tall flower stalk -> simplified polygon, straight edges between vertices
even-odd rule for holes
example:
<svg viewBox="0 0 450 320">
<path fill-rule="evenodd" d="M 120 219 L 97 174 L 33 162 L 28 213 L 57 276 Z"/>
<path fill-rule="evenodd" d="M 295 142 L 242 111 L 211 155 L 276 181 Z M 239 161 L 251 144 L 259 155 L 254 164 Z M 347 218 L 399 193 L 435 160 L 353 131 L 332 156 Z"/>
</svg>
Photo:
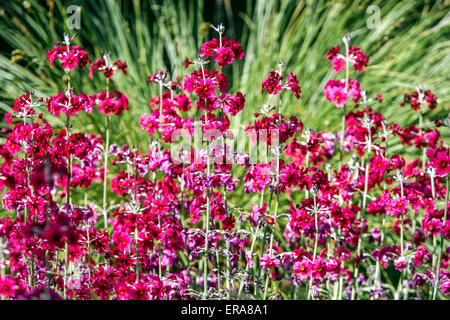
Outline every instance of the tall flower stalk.
<svg viewBox="0 0 450 320">
<path fill-rule="evenodd" d="M 70 75 L 71 74 L 67 73 L 68 79 L 67 85 L 66 94 L 68 98 L 68 102 L 66 110 L 66 131 L 67 145 L 69 146 L 70 137 L 71 131 L 70 118 L 71 98 L 73 90 L 70 85 Z M 70 216 L 71 187 L 70 183 L 72 175 L 72 156 L 69 152 L 68 159 L 67 182 L 66 203 L 66 207 L 67 215 Z M 65 241 L 64 256 L 65 265 L 64 282 L 64 298 L 67 299 L 66 288 L 68 279 L 69 259 L 69 241 L 67 236 Z"/>
<path fill-rule="evenodd" d="M 348 98 L 349 78 L 349 69 L 351 61 L 350 60 L 349 47 L 350 39 L 350 34 L 346 34 L 342 39 L 345 45 L 345 94 Z M 345 121 L 346 113 L 346 105 L 344 102 L 343 107 L 343 111 L 341 127 L 340 152 L 340 161 L 341 163 L 343 159 L 344 145 L 345 140 L 346 124 L 346 119 Z"/>
<path fill-rule="evenodd" d="M 364 126 L 366 127 L 368 132 L 368 136 L 366 141 L 367 153 L 367 161 L 365 167 L 364 189 L 363 194 L 362 203 L 362 207 L 360 211 L 358 211 L 358 219 L 361 219 L 360 234 L 358 240 L 356 255 L 356 260 L 354 274 L 353 278 L 354 282 L 352 289 L 352 293 L 351 297 L 354 301 L 358 292 L 358 286 L 357 281 L 359 273 L 359 266 L 362 260 L 362 253 L 361 249 L 362 245 L 362 240 L 364 229 L 364 213 L 366 209 L 367 202 L 368 188 L 369 177 L 370 159 L 372 148 L 372 140 L 371 131 L 372 123 L 370 118 L 366 115 L 363 121 Z"/>
<path fill-rule="evenodd" d="M 270 236 L 269 249 L 269 255 L 272 256 L 273 254 L 273 249 L 274 233 L 278 215 L 279 196 L 280 188 L 279 190 L 280 168 L 280 158 L 281 146 L 277 143 L 274 147 L 270 149 L 270 152 L 274 152 L 276 157 L 276 168 L 275 185 L 272 190 L 276 187 L 276 198 L 273 217 L 273 226 L 271 230 Z M 282 102 L 281 92 L 279 93 L 278 114 L 278 131 L 276 134 L 276 141 L 279 142 L 281 129 Z M 264 299 L 266 299 L 268 290 L 268 286 L 270 277 L 270 274 L 266 274 L 266 279 L 264 293 Z M 278 67 L 279 65 L 279 69 L 278 73 L 280 78 L 282 78 L 282 73 L 284 64 L 283 60 L 279 60 Z M 270 209 L 270 202 L 269 207 Z M 273 133 L 270 134 L 273 135 Z"/>
<path fill-rule="evenodd" d="M 402 210 L 401 215 L 400 236 L 400 245 L 401 257 L 403 258 L 405 257 L 404 246 L 404 213 Z M 395 295 L 396 300 L 400 299 L 400 297 L 403 291 L 403 280 L 405 276 L 406 269 L 401 270 L 401 274 L 398 285 Z M 399 182 L 401 191 L 401 197 L 403 200 L 404 196 L 404 188 L 403 184 L 404 176 L 402 171 L 398 170 L 397 169 L 396 178 Z"/>
<path fill-rule="evenodd" d="M 320 213 L 320 209 L 317 205 L 317 201 L 316 197 L 317 195 L 317 191 L 315 186 L 313 186 L 312 191 L 314 202 L 314 210 L 313 208 L 312 213 L 314 216 L 315 236 L 313 254 L 312 264 L 314 265 L 315 261 L 316 261 L 318 244 L 319 236 L 319 232 L 318 217 Z M 311 274 L 309 277 L 307 299 L 310 300 L 311 296 L 312 287 L 313 281 L 313 277 Z"/>
<path fill-rule="evenodd" d="M 103 187 L 103 210 L 104 226 L 106 230 L 108 227 L 108 209 L 107 204 L 108 176 L 108 163 L 109 149 L 110 121 L 109 116 L 107 113 L 105 116 L 105 139 L 104 160 L 104 164 Z M 109 78 L 106 78 L 106 87 L 107 97 L 109 94 Z"/>
<path fill-rule="evenodd" d="M 438 288 L 439 290 L 440 282 L 440 276 L 441 266 L 442 254 L 444 247 L 445 239 L 444 235 L 444 231 L 442 229 L 440 237 L 440 243 L 438 251 L 437 260 L 436 271 L 434 277 L 434 281 L 435 281 L 433 289 L 433 294 L 432 299 L 436 301 L 437 293 Z M 446 181 L 446 193 L 444 205 L 444 209 L 443 226 L 445 226 L 447 222 L 448 211 L 449 191 L 449 174 L 447 174 Z"/>
</svg>

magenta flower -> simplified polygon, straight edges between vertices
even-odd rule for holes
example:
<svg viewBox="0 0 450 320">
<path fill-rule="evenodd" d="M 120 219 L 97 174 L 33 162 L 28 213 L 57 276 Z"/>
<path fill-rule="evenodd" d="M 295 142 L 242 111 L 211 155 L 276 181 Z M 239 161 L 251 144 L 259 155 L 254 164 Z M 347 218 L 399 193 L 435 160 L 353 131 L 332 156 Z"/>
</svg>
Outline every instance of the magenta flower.
<svg viewBox="0 0 450 320">
<path fill-rule="evenodd" d="M 333 59 L 332 57 L 333 70 L 338 73 L 339 72 L 344 70 L 345 68 L 345 60 L 344 58 L 340 58 L 334 57 Z"/>
<path fill-rule="evenodd" d="M 268 94 L 270 94 L 274 95 L 281 91 L 282 89 L 281 82 L 282 78 L 278 72 L 270 68 L 269 75 L 262 83 L 262 94 L 264 91 L 264 89 L 266 89 Z"/>
<path fill-rule="evenodd" d="M 312 264 L 309 259 L 305 258 L 304 258 L 300 261 L 298 261 L 294 263 L 293 269 L 296 274 L 300 276 L 302 280 L 306 280 L 310 275 L 311 274 Z"/>
<path fill-rule="evenodd" d="M 342 83 L 342 81 L 334 80 L 329 80 L 325 86 L 325 95 L 327 99 L 331 102 L 335 103 L 338 108 L 342 108 L 345 102 L 347 102 L 348 98 L 346 93 L 345 92 L 345 84 Z"/>
<path fill-rule="evenodd" d="M 398 259 L 394 260 L 394 263 L 395 269 L 401 272 L 402 271 L 406 268 L 407 264 L 407 263 L 404 257 L 399 257 Z"/>
<path fill-rule="evenodd" d="M 280 260 L 274 257 L 267 254 L 264 254 L 261 258 L 260 260 L 261 264 L 262 267 L 266 269 L 271 269 L 275 267 L 279 267 L 280 265 Z"/>
<path fill-rule="evenodd" d="M 67 68 L 70 70 L 75 69 L 78 63 L 78 58 L 75 53 L 71 52 L 66 52 L 64 53 L 63 53 L 60 59 L 61 61 L 61 65 L 63 68 Z"/>
</svg>

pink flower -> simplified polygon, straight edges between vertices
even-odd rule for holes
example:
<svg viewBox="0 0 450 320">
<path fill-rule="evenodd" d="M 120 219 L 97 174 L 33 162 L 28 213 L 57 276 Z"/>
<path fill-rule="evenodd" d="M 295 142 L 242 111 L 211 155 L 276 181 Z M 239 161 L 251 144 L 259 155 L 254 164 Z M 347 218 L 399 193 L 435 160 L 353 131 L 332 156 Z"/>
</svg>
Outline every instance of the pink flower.
<svg viewBox="0 0 450 320">
<path fill-rule="evenodd" d="M 361 49 L 356 46 L 349 46 L 349 58 L 353 61 L 353 65 L 354 69 L 360 72 L 363 70 L 363 67 L 367 67 L 369 59 L 368 58 Z M 340 46 L 336 46 L 329 51 L 327 55 L 327 59 L 333 63 L 333 69 L 337 72 L 341 71 L 345 69 L 345 60 L 340 54 Z"/>
<path fill-rule="evenodd" d="M 397 216 L 401 214 L 405 214 L 407 210 L 408 200 L 405 198 L 398 198 L 400 199 L 396 199 L 388 200 L 385 205 L 385 210 L 387 215 L 393 216 Z"/>
<path fill-rule="evenodd" d="M 299 275 L 303 280 L 307 279 L 310 275 L 312 267 L 312 263 L 306 258 L 304 258 L 300 261 L 295 262 L 293 268 L 295 273 Z"/>
<path fill-rule="evenodd" d="M 278 72 L 270 68 L 269 75 L 262 83 L 262 94 L 264 91 L 264 89 L 267 89 L 267 93 L 274 95 L 281 91 L 282 89 L 281 82 L 282 78 Z"/>
<path fill-rule="evenodd" d="M 353 98 L 353 99 L 355 102 L 359 100 L 361 96 L 361 91 L 359 82 L 355 80 L 351 79 L 349 79 L 348 95 Z"/>
<path fill-rule="evenodd" d="M 151 115 L 147 115 L 146 113 L 142 114 L 140 118 L 140 126 L 142 130 L 146 130 L 149 134 L 153 135 L 159 128 L 159 111 L 155 110 Z"/>
<path fill-rule="evenodd" d="M 286 87 L 291 91 L 293 92 L 295 97 L 298 99 L 300 98 L 301 89 L 299 85 L 298 84 L 299 82 L 297 77 L 291 72 L 289 72 L 288 78 L 284 85 L 284 87 Z"/>
<path fill-rule="evenodd" d="M 253 268 L 254 267 L 253 260 L 253 255 L 255 255 L 250 252 L 251 251 L 247 251 L 246 250 L 245 255 L 247 262 L 249 268 Z"/>
<path fill-rule="evenodd" d="M 161 199 L 156 199 L 153 201 L 152 208 L 154 213 L 161 216 L 169 212 L 170 209 L 168 205 L 168 201 L 167 198 L 163 198 Z"/>
<path fill-rule="evenodd" d="M 246 174 L 244 177 L 245 186 L 244 187 L 244 191 L 247 192 L 251 191 L 254 192 L 261 192 L 265 187 L 269 181 L 271 177 L 271 173 L 269 164 L 257 164 L 252 167 Z"/>
<path fill-rule="evenodd" d="M 344 70 L 345 68 L 345 59 L 343 58 L 334 57 L 332 60 L 333 68 L 335 72 L 339 72 Z"/>
<path fill-rule="evenodd" d="M 404 257 L 399 257 L 398 259 L 394 260 L 394 263 L 395 269 L 401 272 L 402 271 L 406 268 L 407 264 L 407 263 Z"/>
<path fill-rule="evenodd" d="M 354 69 L 360 72 L 364 69 L 362 68 L 368 65 L 369 58 L 365 55 L 363 51 L 356 46 L 350 46 L 349 51 L 350 58 L 351 57 L 353 57 L 354 63 L 353 68 L 354 66 Z"/>
<path fill-rule="evenodd" d="M 227 47 L 222 47 L 218 49 L 217 48 L 214 60 L 222 67 L 232 63 L 234 59 L 234 54 L 231 48 Z"/>
<path fill-rule="evenodd" d="M 329 80 L 325 86 L 325 95 L 329 101 L 335 103 L 338 108 L 342 108 L 345 102 L 347 102 L 348 98 L 345 92 L 345 83 L 342 83 L 342 81 L 334 80 Z"/>
<path fill-rule="evenodd" d="M 423 219 L 422 222 L 423 228 L 427 236 L 439 236 L 441 232 L 441 230 L 443 226 L 442 220 L 440 219 L 433 218 L 427 213 Z"/>
<path fill-rule="evenodd" d="M 117 115 L 121 115 L 124 110 L 128 110 L 128 98 L 127 94 L 124 94 L 115 89 L 113 93 L 101 92 L 97 94 L 92 95 L 91 97 L 95 104 L 98 104 L 98 109 L 100 113 L 104 113 L 108 115 L 113 113 Z"/>
<path fill-rule="evenodd" d="M 443 148 L 435 148 L 433 149 L 428 149 L 426 154 L 429 159 L 429 166 L 436 169 L 436 174 L 442 176 L 447 175 L 450 171 L 450 153 L 449 149 Z"/>
<path fill-rule="evenodd" d="M 340 46 L 336 46 L 331 49 L 330 50 L 327 54 L 327 59 L 331 61 L 332 61 L 332 59 L 336 57 L 339 54 L 340 50 Z"/>
<path fill-rule="evenodd" d="M 262 217 L 264 217 L 266 213 L 267 208 L 267 204 L 264 202 L 261 208 L 255 203 L 253 206 L 251 216 L 251 220 L 252 222 L 255 226 L 258 225 Z"/>
<path fill-rule="evenodd" d="M 228 113 L 229 113 L 233 116 L 234 116 L 238 113 L 244 108 L 245 100 L 245 96 L 241 92 L 237 92 L 236 96 L 232 96 L 228 94 L 224 93 L 216 102 L 216 104 L 219 104 L 218 108 L 222 106 L 223 106 L 223 112 Z"/>
<path fill-rule="evenodd" d="M 199 97 L 199 98 L 208 99 L 214 98 L 215 94 L 215 90 L 216 86 L 210 78 L 205 78 L 207 79 L 200 79 L 197 84 L 196 88 L 196 92 Z"/>
<path fill-rule="evenodd" d="M 12 123 L 13 117 L 11 113 L 12 112 L 7 112 L 5 115 L 5 122 L 9 125 L 13 124 Z"/>
<path fill-rule="evenodd" d="M 57 44 L 51 50 L 47 52 L 47 60 L 50 61 L 50 67 L 52 68 L 55 60 L 60 60 L 61 64 L 63 68 L 69 68 L 70 71 L 78 66 L 82 70 L 90 61 L 85 50 L 80 47 L 76 45 L 71 46 L 69 45 L 61 45 Z"/>
<path fill-rule="evenodd" d="M 78 63 L 78 59 L 77 55 L 71 52 L 65 52 L 61 57 L 61 66 L 64 68 L 69 68 L 69 70 L 75 69 Z"/>
<path fill-rule="evenodd" d="M 270 269 L 275 267 L 279 267 L 280 265 L 280 260 L 274 257 L 267 254 L 264 254 L 262 258 L 261 256 L 260 262 L 261 260 L 261 266 L 266 269 Z"/>
<path fill-rule="evenodd" d="M 317 256 L 312 265 L 312 277 L 316 278 L 317 279 L 321 279 L 325 278 L 327 271 L 327 264 L 325 260 L 321 256 Z"/>
</svg>

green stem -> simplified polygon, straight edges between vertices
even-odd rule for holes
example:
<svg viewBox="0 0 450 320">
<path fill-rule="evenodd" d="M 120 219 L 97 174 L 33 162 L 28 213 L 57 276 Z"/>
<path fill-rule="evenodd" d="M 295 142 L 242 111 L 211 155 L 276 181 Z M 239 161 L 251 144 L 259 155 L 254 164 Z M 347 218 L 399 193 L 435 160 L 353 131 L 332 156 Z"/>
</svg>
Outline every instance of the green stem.
<svg viewBox="0 0 450 320">
<path fill-rule="evenodd" d="M 422 135 L 423 133 L 423 116 L 422 109 L 420 109 L 419 112 L 419 135 Z M 425 171 L 425 167 L 426 163 L 425 158 L 426 160 L 426 148 L 422 148 L 422 171 Z M 423 102 L 421 100 L 423 99 L 420 99 L 420 104 L 422 105 Z"/>
<path fill-rule="evenodd" d="M 138 230 L 137 225 L 136 223 L 135 230 L 135 245 L 136 263 L 136 282 L 139 282 L 140 263 L 139 253 L 138 240 Z M 159 258 L 161 254 L 160 252 L 159 256 Z M 160 267 L 160 264 L 159 265 Z M 161 279 L 161 276 L 160 277 Z"/>
<path fill-rule="evenodd" d="M 280 149 L 282 148 L 278 148 L 278 150 L 276 150 L 276 159 L 277 163 L 276 174 L 276 199 L 274 211 L 274 224 L 271 231 L 269 247 L 269 252 L 271 256 L 273 251 L 273 247 L 274 233 L 278 214 L 279 196 L 279 179 L 280 173 L 279 175 L 280 169 Z M 278 125 L 280 131 L 281 129 L 281 114 L 282 102 L 281 93 L 280 91 L 279 97 L 278 114 L 279 123 Z M 267 295 L 269 279 L 270 279 L 270 273 L 268 272 L 265 285 L 264 296 L 264 300 L 266 299 Z M 278 137 L 280 133 L 278 131 Z M 281 72 L 280 70 L 280 74 L 281 76 Z"/>
<path fill-rule="evenodd" d="M 220 269 L 220 257 L 218 251 L 216 250 L 217 269 L 218 270 L 217 274 L 218 290 L 219 294 L 221 291 L 221 286 Z"/>
<path fill-rule="evenodd" d="M 158 243 L 158 253 L 159 251 L 158 258 L 158 275 L 161 280 L 162 277 L 162 263 L 161 259 L 162 253 L 161 240 L 159 240 Z M 161 229 L 161 217 L 162 216 L 158 215 L 158 224 L 160 231 Z"/>
<path fill-rule="evenodd" d="M 205 224 L 205 243 L 204 264 L 204 295 L 205 299 L 207 297 L 208 289 L 208 285 L 207 281 L 208 275 L 208 260 L 209 238 L 209 233 L 210 205 L 210 192 L 209 187 L 206 188 L 207 206 Z M 209 149 L 209 144 L 207 144 L 207 150 L 208 148 L 207 157 L 207 176 L 209 180 L 210 172 Z"/>
<path fill-rule="evenodd" d="M 227 294 L 228 300 L 230 297 L 231 283 L 230 279 L 231 273 L 231 266 L 230 259 L 227 259 L 226 261 L 227 275 L 226 280 L 227 290 Z M 227 248 L 227 253 L 229 257 L 230 249 L 229 239 L 227 236 L 226 242 Z"/>
<path fill-rule="evenodd" d="M 91 286 L 92 288 L 91 281 L 91 263 L 90 244 L 90 225 L 88 225 L 87 230 L 87 243 L 88 265 L 88 278 L 89 292 L 89 296 L 91 300 L 92 298 L 92 293 Z"/>
<path fill-rule="evenodd" d="M 104 114 L 106 115 L 105 124 L 105 130 L 106 140 L 104 152 L 104 168 L 103 195 L 103 210 L 104 226 L 106 230 L 108 226 L 107 198 L 108 178 L 107 174 L 108 170 L 108 166 L 109 146 L 109 134 L 110 122 L 109 115 Z M 109 78 L 107 78 L 106 81 L 106 87 L 107 97 L 109 94 Z"/>
<path fill-rule="evenodd" d="M 70 195 L 71 191 L 70 182 L 72 174 L 72 157 L 69 153 L 68 162 L 67 187 L 66 198 L 66 207 L 67 215 L 70 216 Z M 64 280 L 63 295 L 65 300 L 67 298 L 66 289 L 68 277 L 68 273 L 69 263 L 68 259 L 69 255 L 69 247 L 68 238 L 66 238 L 65 242 L 64 257 L 65 261 L 64 274 Z M 68 83 L 68 108 L 66 111 L 66 131 L 67 145 L 69 144 L 70 136 L 70 118 L 69 111 L 71 104 L 70 78 L 69 74 Z"/>
<path fill-rule="evenodd" d="M 107 174 L 108 170 L 108 166 L 109 144 L 109 125 L 110 127 L 109 115 L 106 115 L 105 126 L 106 141 L 105 145 L 104 156 L 104 171 L 103 192 L 103 210 L 104 226 L 106 230 L 108 227 L 108 219 L 107 198 L 108 180 L 108 176 Z"/>
<path fill-rule="evenodd" d="M 441 261 L 445 240 L 443 232 L 441 232 L 440 241 L 440 243 L 437 260 L 437 266 L 435 276 L 435 283 L 433 291 L 433 295 L 432 299 L 436 301 L 437 292 L 440 282 L 440 275 Z M 447 222 L 448 207 L 449 189 L 449 175 L 447 175 L 446 180 L 446 196 L 444 205 L 444 209 L 443 226 L 445 226 Z"/>
<path fill-rule="evenodd" d="M 346 112 L 346 107 L 345 102 L 343 108 L 342 127 L 341 131 L 340 148 L 340 163 L 342 163 L 343 155 L 344 139 L 346 128 L 345 118 Z M 346 67 L 345 88 L 345 94 L 347 95 L 347 99 L 348 99 L 348 95 L 349 77 L 349 47 L 347 42 L 345 42 L 346 50 Z"/>
<path fill-rule="evenodd" d="M 203 293 L 205 298 L 207 297 L 208 289 L 208 285 L 207 281 L 208 275 L 208 260 L 209 238 L 209 231 L 210 209 L 210 190 L 209 185 L 206 189 L 206 207 L 207 205 L 206 219 L 204 220 L 205 226 L 204 224 L 205 234 L 205 251 L 203 259 L 204 263 L 204 288 Z M 207 179 L 209 179 L 210 173 L 210 165 L 209 148 L 209 144 L 207 141 L 207 151 L 206 155 L 207 161 Z M 205 108 L 204 112 L 205 118 L 205 124 L 208 125 L 208 121 L 207 110 L 206 106 L 207 104 L 205 100 Z M 203 79 L 205 82 L 205 75 L 204 68 L 203 64 L 201 65 Z"/>
<path fill-rule="evenodd" d="M 163 85 L 162 81 L 159 81 L 159 89 L 160 101 L 159 118 L 159 131 L 162 132 L 162 111 L 163 107 L 162 90 Z"/>
<path fill-rule="evenodd" d="M 314 264 L 317 254 L 318 240 L 319 236 L 318 221 L 318 212 L 315 212 L 315 227 L 316 231 L 315 238 L 314 247 L 312 264 Z M 311 290 L 313 279 L 313 278 L 314 277 L 310 276 L 308 287 L 308 291 L 307 298 L 308 301 L 311 297 Z M 314 193 L 314 206 L 316 209 L 316 193 Z"/>
<path fill-rule="evenodd" d="M 363 197 L 362 206 L 361 210 L 358 213 L 358 218 L 361 219 L 360 234 L 358 241 L 356 256 L 357 259 L 361 259 L 362 235 L 363 237 L 364 223 L 364 219 L 363 215 L 366 209 L 368 189 L 369 173 L 370 157 L 372 146 L 371 128 L 369 124 L 368 129 L 368 147 L 367 162 L 365 168 L 365 177 Z M 360 260 L 355 268 L 354 275 L 354 284 L 352 290 L 351 299 L 354 300 L 357 295 L 358 287 L 357 280 L 359 272 L 359 268 L 361 260 Z"/>
</svg>

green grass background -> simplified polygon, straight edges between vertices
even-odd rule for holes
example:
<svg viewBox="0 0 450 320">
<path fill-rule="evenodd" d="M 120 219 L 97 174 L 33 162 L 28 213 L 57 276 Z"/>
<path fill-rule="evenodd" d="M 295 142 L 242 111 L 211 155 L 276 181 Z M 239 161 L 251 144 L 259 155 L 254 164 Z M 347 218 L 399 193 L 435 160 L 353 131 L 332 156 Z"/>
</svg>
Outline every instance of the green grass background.
<svg viewBox="0 0 450 320">
<path fill-rule="evenodd" d="M 147 84 L 146 77 L 159 69 L 168 70 L 171 77 L 186 75 L 183 61 L 185 57 L 195 58 L 202 42 L 217 36 L 208 25 L 223 22 L 226 27 L 225 35 L 242 43 L 246 52 L 244 60 L 236 62 L 228 71 L 232 94 L 239 90 L 246 94 L 246 106 L 241 115 L 233 120 L 234 127 L 244 127 L 263 103 L 277 103 L 267 95 L 260 95 L 260 85 L 270 68 L 275 68 L 279 59 L 285 60 L 285 70 L 294 72 L 298 77 L 303 91 L 300 101 L 289 94 L 283 96 L 283 108 L 285 115 L 294 114 L 300 117 L 306 126 L 319 130 L 339 130 L 342 109 L 338 109 L 324 98 L 323 87 L 330 78 L 338 78 L 325 56 L 331 47 L 342 44 L 341 37 L 350 31 L 352 37 L 351 43 L 357 45 L 370 57 L 369 66 L 361 73 L 352 72 L 351 77 L 358 80 L 371 97 L 379 93 L 384 97 L 383 103 L 375 105 L 376 110 L 383 113 L 389 122 L 397 122 L 403 126 L 418 123 L 418 114 L 411 109 L 398 107 L 404 93 L 413 91 L 419 82 L 436 94 L 439 104 L 437 110 L 425 112 L 425 126 L 431 126 L 434 120 L 450 112 L 449 84 L 450 48 L 450 1 L 344 1 L 202 0 L 196 1 L 150 0 L 58 1 L 1 1 L 0 19 L 0 115 L 9 110 L 14 100 L 26 91 L 34 90 L 37 95 L 49 96 L 65 89 L 65 74 L 57 62 L 52 70 L 46 60 L 46 54 L 57 41 L 63 40 L 63 32 L 78 34 L 75 42 L 86 49 L 91 59 L 100 57 L 102 51 L 111 51 L 112 58 L 125 60 L 129 66 L 127 76 L 120 75 L 113 77 L 111 86 L 129 95 L 130 110 L 111 120 L 111 143 L 138 145 L 146 151 L 149 139 L 139 126 L 139 115 L 148 110 L 149 100 L 157 91 L 158 87 Z M 72 83 L 76 92 L 94 93 L 105 89 L 104 79 L 96 75 L 95 81 L 89 80 L 87 69 L 73 72 Z M 78 114 L 73 120 L 74 131 L 104 133 L 104 116 L 95 111 L 92 115 Z M 242 185 L 239 190 L 229 195 L 230 203 L 249 209 L 254 202 L 259 200 L 259 194 L 242 196 Z M 69 5 L 79 5 L 81 9 L 81 30 L 71 30 L 67 26 Z M 367 23 L 372 14 L 366 11 L 371 4 L 380 7 L 380 22 L 374 29 L 368 28 Z M 418 154 L 411 148 L 403 148 L 396 137 L 390 143 L 390 152 L 399 152 L 406 157 Z M 89 199 L 101 205 L 101 185 L 90 186 Z M 63 127 L 63 121 L 49 115 L 45 115 L 52 125 Z M 82 190 L 75 190 L 74 199 L 82 204 Z M 446 144 L 450 144 L 448 131 L 440 129 Z M 295 202 L 303 197 L 303 193 L 298 191 L 292 194 Z M 288 208 L 289 201 L 283 198 L 279 211 Z M 110 197 L 112 204 L 122 201 L 116 197 Z M 7 126 L 1 118 L 0 127 Z M 6 136 L 0 136 L 0 144 Z"/>
</svg>

